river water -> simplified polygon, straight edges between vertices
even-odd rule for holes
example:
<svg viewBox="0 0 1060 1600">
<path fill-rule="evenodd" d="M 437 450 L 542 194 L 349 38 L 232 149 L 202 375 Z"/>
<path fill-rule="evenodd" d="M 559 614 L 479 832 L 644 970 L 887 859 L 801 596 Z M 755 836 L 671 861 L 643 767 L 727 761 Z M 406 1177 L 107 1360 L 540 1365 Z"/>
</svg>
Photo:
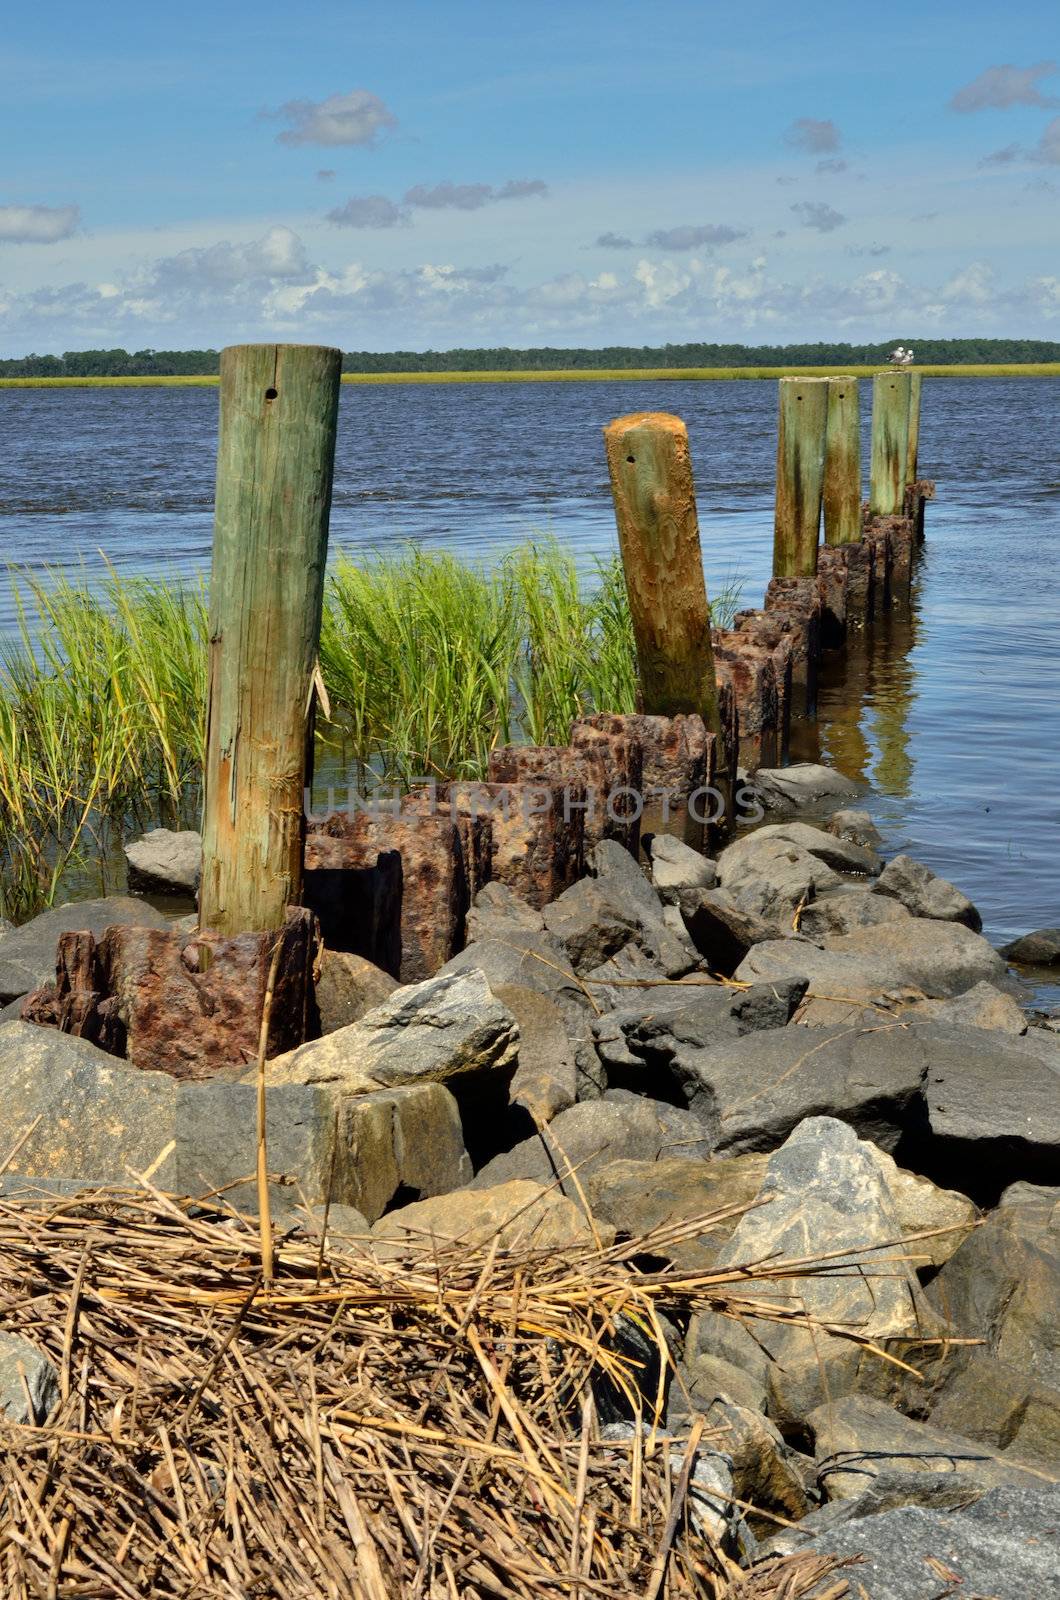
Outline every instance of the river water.
<svg viewBox="0 0 1060 1600">
<path fill-rule="evenodd" d="M 1060 924 L 1060 379 L 927 380 L 924 385 L 920 471 L 938 482 L 938 498 L 927 508 L 927 541 L 919 559 L 912 619 L 892 622 L 825 676 L 817 728 L 801 746 L 867 784 L 867 801 L 892 850 L 905 849 L 968 892 L 983 912 L 985 933 L 997 944 L 1034 927 Z M 534 534 L 554 534 L 588 566 L 616 544 L 600 430 L 615 415 L 643 409 L 673 410 L 689 424 L 709 590 L 741 580 L 745 605 L 761 603 L 771 556 L 776 389 L 770 381 L 462 384 L 343 387 L 331 541 L 355 551 L 385 551 L 409 542 L 485 559 Z M 20 567 L 101 570 L 101 554 L 120 571 L 178 575 L 208 571 L 218 396 L 214 388 L 72 389 L 0 391 L 0 553 Z M 0 636 L 13 627 L 10 594 L 0 583 Z M 863 383 L 863 438 L 867 444 L 869 384 Z"/>
</svg>

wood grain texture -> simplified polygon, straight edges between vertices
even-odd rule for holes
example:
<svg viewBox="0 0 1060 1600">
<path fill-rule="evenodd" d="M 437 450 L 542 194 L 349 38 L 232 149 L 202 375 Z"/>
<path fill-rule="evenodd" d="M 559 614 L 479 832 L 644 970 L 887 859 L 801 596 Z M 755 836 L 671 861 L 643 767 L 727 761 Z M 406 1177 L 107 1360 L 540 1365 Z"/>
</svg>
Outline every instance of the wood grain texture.
<svg viewBox="0 0 1060 1600">
<path fill-rule="evenodd" d="M 902 513 L 905 493 L 910 410 L 911 374 L 907 371 L 889 371 L 874 375 L 873 386 L 869 511 L 871 515 L 896 515 Z"/>
<path fill-rule="evenodd" d="M 200 926 L 227 934 L 282 927 L 287 907 L 300 899 L 303 850 L 303 794 L 312 679 L 318 646 L 329 523 L 341 355 L 338 350 L 314 346 L 251 345 L 226 348 L 221 357 L 220 426 L 210 607 L 210 650 Z"/>
<path fill-rule="evenodd" d="M 709 609 L 703 567 L 687 429 L 679 418 L 663 413 L 636 413 L 614 420 L 603 430 L 622 558 L 636 643 L 644 713 L 666 716 L 698 712 L 721 740 Z"/>
<path fill-rule="evenodd" d="M 778 381 L 779 399 L 773 576 L 778 577 L 810 577 L 816 573 L 823 490 L 829 387 L 828 378 L 785 378 Z"/>
<path fill-rule="evenodd" d="M 861 488 L 859 387 L 856 379 L 835 377 L 828 380 L 828 396 L 823 499 L 824 541 L 832 547 L 857 542 L 861 535 Z"/>
</svg>

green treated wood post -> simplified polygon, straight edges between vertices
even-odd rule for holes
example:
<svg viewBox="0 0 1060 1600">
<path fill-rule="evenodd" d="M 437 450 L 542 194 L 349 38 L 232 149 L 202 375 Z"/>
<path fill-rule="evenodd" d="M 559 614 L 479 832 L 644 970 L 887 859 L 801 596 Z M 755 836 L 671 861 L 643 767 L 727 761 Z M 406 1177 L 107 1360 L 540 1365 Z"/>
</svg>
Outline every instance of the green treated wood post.
<svg viewBox="0 0 1060 1600">
<path fill-rule="evenodd" d="M 704 575 L 687 430 L 680 418 L 662 413 L 636 413 L 616 419 L 603 429 L 621 553 L 636 644 L 644 712 L 659 715 L 699 713 L 722 747 L 710 615 Z"/>
<path fill-rule="evenodd" d="M 908 371 L 889 371 L 876 374 L 873 379 L 873 392 L 869 511 L 872 516 L 900 515 L 904 508 L 909 427 L 911 375 Z"/>
<path fill-rule="evenodd" d="M 906 485 L 915 481 L 918 475 L 918 452 L 923 374 L 912 370 L 909 374 L 910 382 L 910 398 L 906 463 Z"/>
<path fill-rule="evenodd" d="M 783 378 L 778 381 L 779 405 L 773 577 L 810 577 L 816 575 L 823 488 L 829 385 L 828 378 Z"/>
<path fill-rule="evenodd" d="M 220 417 L 210 609 L 210 645 L 200 927 L 230 934 L 282 927 L 287 906 L 301 899 L 307 735 L 320 628 L 335 445 L 341 352 L 326 347 L 268 344 L 230 347 L 221 356 Z"/>
<path fill-rule="evenodd" d="M 829 546 L 837 546 L 855 543 L 861 538 L 861 488 L 859 387 L 856 377 L 837 377 L 828 379 L 828 392 L 825 463 L 823 489 L 824 540 Z"/>
</svg>

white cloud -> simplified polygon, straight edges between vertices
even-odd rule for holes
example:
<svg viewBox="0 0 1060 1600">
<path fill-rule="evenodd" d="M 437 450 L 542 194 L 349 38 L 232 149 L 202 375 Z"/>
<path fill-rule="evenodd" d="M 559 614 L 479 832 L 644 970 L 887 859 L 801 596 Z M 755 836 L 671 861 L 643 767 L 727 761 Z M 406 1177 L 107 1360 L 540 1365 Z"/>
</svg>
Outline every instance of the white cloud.
<svg viewBox="0 0 1060 1600">
<path fill-rule="evenodd" d="M 0 207 L 0 242 L 17 243 L 53 243 L 70 237 L 80 224 L 80 211 L 76 205 L 53 207 L 41 205 L 9 205 Z"/>
<path fill-rule="evenodd" d="M 381 133 L 397 125 L 396 118 L 379 96 L 365 89 L 356 89 L 346 94 L 334 94 L 319 102 L 304 100 L 288 101 L 274 114 L 287 120 L 292 126 L 277 135 L 277 141 L 286 145 L 361 146 L 374 144 Z"/>
<path fill-rule="evenodd" d="M 841 133 L 832 119 L 819 120 L 807 117 L 799 117 L 792 122 L 785 135 L 785 140 L 788 144 L 810 153 L 821 154 L 838 151 L 841 145 Z"/>
<path fill-rule="evenodd" d="M 1038 82 L 1057 73 L 1056 61 L 1044 61 L 1023 69 L 1010 64 L 989 67 L 975 79 L 955 93 L 949 103 L 950 109 L 962 113 L 972 113 L 987 109 L 1008 109 L 1014 106 L 1029 106 L 1048 107 L 1060 104 L 1056 97 L 1042 94 Z"/>
</svg>

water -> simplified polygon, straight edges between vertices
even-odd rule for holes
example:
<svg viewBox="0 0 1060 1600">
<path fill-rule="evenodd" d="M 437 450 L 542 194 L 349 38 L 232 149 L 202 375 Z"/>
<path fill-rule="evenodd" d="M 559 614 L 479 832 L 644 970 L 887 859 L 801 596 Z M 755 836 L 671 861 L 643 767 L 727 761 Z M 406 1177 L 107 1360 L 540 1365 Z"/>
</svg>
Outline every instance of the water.
<svg viewBox="0 0 1060 1600">
<path fill-rule="evenodd" d="M 880 629 L 826 674 L 811 750 L 871 787 L 868 802 L 892 849 L 904 849 L 957 883 L 981 908 L 987 935 L 998 944 L 1030 928 L 1060 923 L 1060 615 L 1057 550 L 1060 545 L 1060 468 L 1056 448 L 1060 379 L 928 380 L 924 392 L 920 470 L 939 484 L 917 573 L 913 617 Z M 355 551 L 385 551 L 409 542 L 486 559 L 535 534 L 552 533 L 573 549 L 586 569 L 616 546 L 600 429 L 610 417 L 641 409 L 674 410 L 688 423 L 696 472 L 708 588 L 715 592 L 738 576 L 748 605 L 759 603 L 770 571 L 776 387 L 760 380 L 720 383 L 594 383 L 348 387 L 342 389 L 332 540 Z M 208 571 L 217 408 L 215 389 L 0 390 L 0 552 L 24 567 L 101 570 L 100 551 L 119 571 L 187 575 Z M 0 636 L 14 625 L 9 595 L 0 585 Z"/>
</svg>

